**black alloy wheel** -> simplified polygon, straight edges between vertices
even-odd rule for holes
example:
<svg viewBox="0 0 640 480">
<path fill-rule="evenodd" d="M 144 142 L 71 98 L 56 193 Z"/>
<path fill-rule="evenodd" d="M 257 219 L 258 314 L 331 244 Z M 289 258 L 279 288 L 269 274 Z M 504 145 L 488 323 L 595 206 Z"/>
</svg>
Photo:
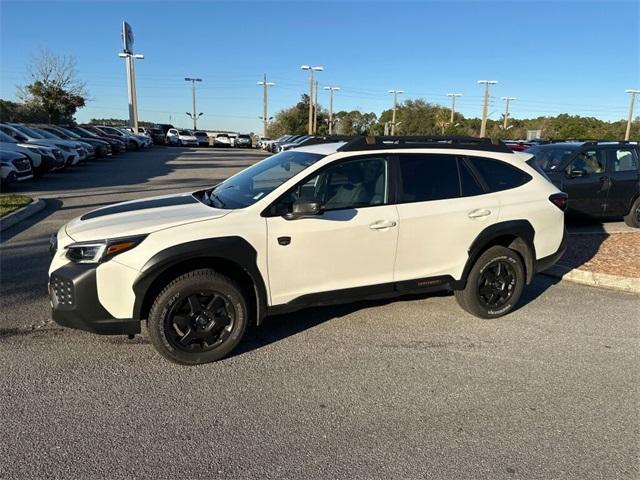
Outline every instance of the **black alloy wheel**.
<svg viewBox="0 0 640 480">
<path fill-rule="evenodd" d="M 478 292 L 479 300 L 483 306 L 489 309 L 499 309 L 507 303 L 513 294 L 516 281 L 516 274 L 513 266 L 509 263 L 503 260 L 496 260 L 485 267 L 478 279 Z"/>
</svg>

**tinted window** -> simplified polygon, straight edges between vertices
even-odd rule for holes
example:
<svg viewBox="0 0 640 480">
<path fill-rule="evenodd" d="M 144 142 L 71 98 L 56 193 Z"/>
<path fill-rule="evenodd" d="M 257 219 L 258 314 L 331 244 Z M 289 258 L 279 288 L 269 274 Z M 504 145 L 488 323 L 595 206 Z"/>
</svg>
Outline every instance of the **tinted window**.
<svg viewBox="0 0 640 480">
<path fill-rule="evenodd" d="M 404 154 L 399 156 L 400 168 L 400 174 L 402 186 L 398 203 L 407 203 L 460 197 L 460 190 L 456 157 L 445 155 L 413 154 Z"/>
<path fill-rule="evenodd" d="M 460 158 L 458 162 L 459 166 L 459 170 L 461 190 L 461 195 L 464 197 L 484 194 L 485 192 L 465 163 Z"/>
<path fill-rule="evenodd" d="M 586 150 L 579 153 L 576 158 L 569 167 L 569 171 L 575 170 L 579 171 L 583 171 L 588 174 L 599 173 L 604 173 L 606 164 L 603 150 Z"/>
<path fill-rule="evenodd" d="M 547 172 L 552 171 L 558 168 L 567 160 L 575 154 L 577 147 L 573 146 L 551 145 L 546 145 L 542 146 L 535 146 L 528 149 L 527 152 L 535 155 L 535 164 L 539 166 L 542 170 Z"/>
<path fill-rule="evenodd" d="M 492 159 L 476 157 L 469 157 L 469 160 L 482 177 L 485 182 L 491 191 L 501 191 L 517 187 L 529 181 L 532 177 L 519 169 L 504 162 Z"/>
<path fill-rule="evenodd" d="M 633 150 L 631 149 L 617 149 L 611 153 L 613 153 L 612 161 L 613 159 L 613 171 L 615 172 L 638 171 L 638 159 Z"/>
</svg>

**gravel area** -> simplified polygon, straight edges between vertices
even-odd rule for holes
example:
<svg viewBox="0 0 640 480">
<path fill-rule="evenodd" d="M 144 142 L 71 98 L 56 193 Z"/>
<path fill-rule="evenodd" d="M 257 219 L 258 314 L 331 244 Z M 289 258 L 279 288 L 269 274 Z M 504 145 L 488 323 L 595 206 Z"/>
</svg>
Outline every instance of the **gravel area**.
<svg viewBox="0 0 640 480">
<path fill-rule="evenodd" d="M 569 237 L 568 250 L 562 258 L 559 263 L 565 266 L 582 270 L 627 277 L 640 277 L 640 232 L 632 232 L 634 233 L 573 235 Z"/>
</svg>

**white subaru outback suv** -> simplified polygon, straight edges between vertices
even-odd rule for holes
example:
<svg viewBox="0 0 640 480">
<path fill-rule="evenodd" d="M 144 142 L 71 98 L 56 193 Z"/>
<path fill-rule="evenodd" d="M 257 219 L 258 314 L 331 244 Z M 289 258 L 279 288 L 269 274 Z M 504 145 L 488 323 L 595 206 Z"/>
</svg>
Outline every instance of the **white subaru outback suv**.
<svg viewBox="0 0 640 480">
<path fill-rule="evenodd" d="M 310 145 L 271 156 L 210 189 L 121 203 L 92 211 L 63 226 L 53 238 L 49 286 L 53 319 L 61 325 L 102 334 L 138 334 L 145 319 L 152 344 L 166 359 L 186 365 L 215 361 L 230 353 L 240 342 L 249 324 L 260 324 L 267 315 L 322 305 L 451 288 L 461 308 L 483 319 L 502 316 L 514 309 L 524 288 L 538 272 L 555 263 L 565 250 L 564 210 L 567 198 L 542 175 L 503 145 L 484 139 L 457 137 L 357 137 L 349 141 Z"/>
</svg>

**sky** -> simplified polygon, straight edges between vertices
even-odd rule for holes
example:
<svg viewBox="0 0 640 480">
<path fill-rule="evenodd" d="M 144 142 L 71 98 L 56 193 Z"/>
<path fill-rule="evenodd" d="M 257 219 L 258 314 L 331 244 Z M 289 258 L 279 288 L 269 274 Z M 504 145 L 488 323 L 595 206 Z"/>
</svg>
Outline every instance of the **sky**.
<svg viewBox="0 0 640 480">
<path fill-rule="evenodd" d="M 304 64 L 324 66 L 318 76 L 320 105 L 329 104 L 323 86 L 340 86 L 334 101 L 335 111 L 357 109 L 379 113 L 392 105 L 389 89 L 405 90 L 400 100 L 419 98 L 449 106 L 448 92 L 462 93 L 456 109 L 468 117 L 481 116 L 482 88 L 476 80 L 487 79 L 500 82 L 491 89 L 490 118 L 499 119 L 505 106 L 501 96 L 517 97 L 510 105 L 512 117 L 521 118 L 570 113 L 610 120 L 625 119 L 630 101 L 625 89 L 640 88 L 640 1 L 466 1 L 365 1 L 229 2 L 207 1 L 105 1 L 45 2 L 0 0 L 0 98 L 16 100 L 16 86 L 28 83 L 27 64 L 41 49 L 75 57 L 80 78 L 86 81 L 91 101 L 75 116 L 80 122 L 95 118 L 128 118 L 128 107 L 124 61 L 117 56 L 122 49 L 121 26 L 123 19 L 133 26 L 136 52 L 146 56 L 136 62 L 139 119 L 190 127 L 191 87 L 184 77 L 200 77 L 204 82 L 197 84 L 198 111 L 203 112 L 198 128 L 261 132 L 262 89 L 256 84 L 265 72 L 276 85 L 269 89 L 269 115 L 294 104 L 308 89 L 308 74 L 299 67 Z"/>
</svg>

